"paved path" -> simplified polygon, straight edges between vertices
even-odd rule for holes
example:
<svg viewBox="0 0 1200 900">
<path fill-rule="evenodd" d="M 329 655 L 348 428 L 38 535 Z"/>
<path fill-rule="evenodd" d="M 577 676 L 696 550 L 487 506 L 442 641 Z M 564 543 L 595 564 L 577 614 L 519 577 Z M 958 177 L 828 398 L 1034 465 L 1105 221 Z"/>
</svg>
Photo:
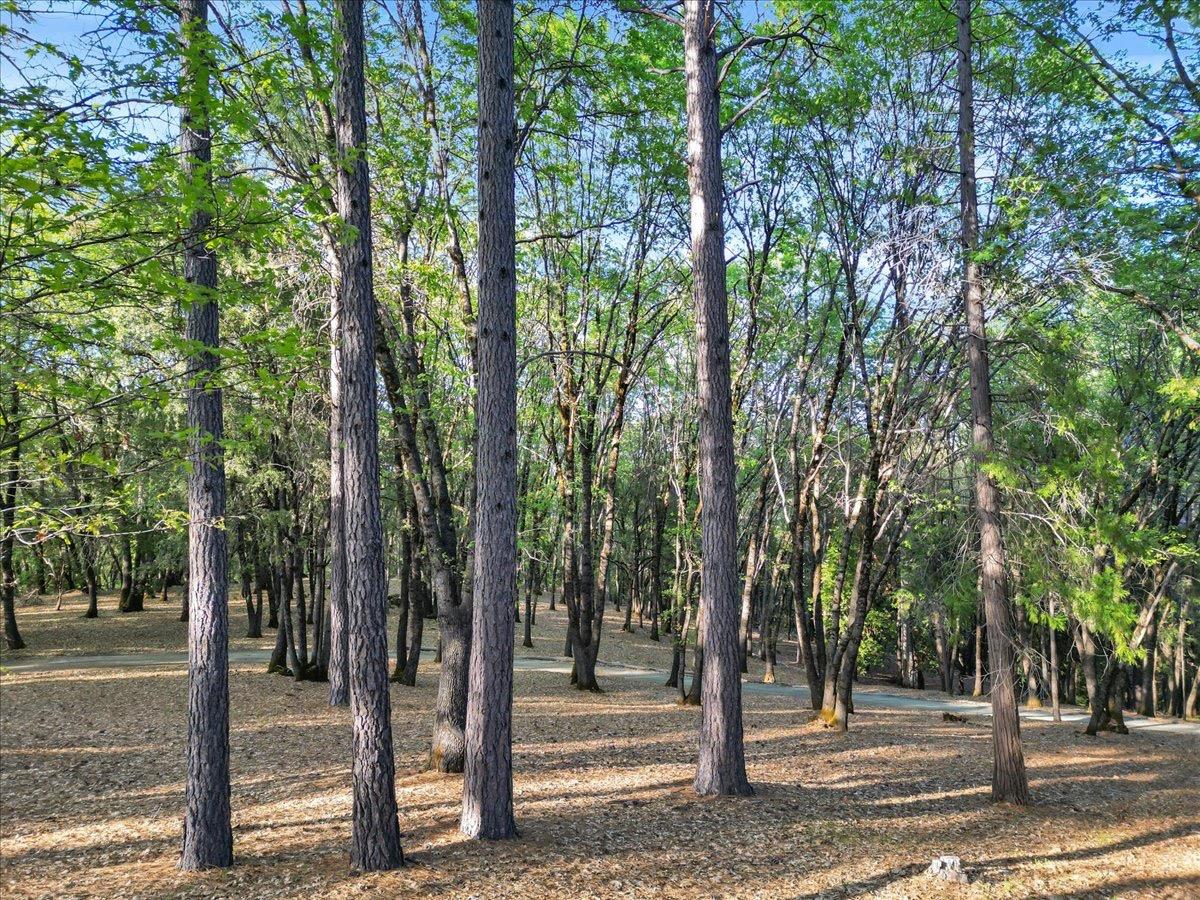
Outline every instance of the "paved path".
<svg viewBox="0 0 1200 900">
<path fill-rule="evenodd" d="M 122 668 L 166 665 L 177 666 L 186 665 L 188 655 L 183 652 L 154 652 L 133 654 L 45 657 L 4 663 L 0 668 L 6 673 L 45 672 L 80 669 Z M 920 697 L 860 686 L 855 689 L 854 700 L 857 707 L 949 712 L 965 716 L 990 716 L 990 703 L 968 699 L 953 699 L 938 695 Z M 1200 723 L 1146 718 L 1126 712 L 1125 721 L 1130 729 L 1158 733 L 1182 734 L 1200 738 Z M 667 673 L 662 671 L 601 662 L 596 673 L 606 678 L 624 678 L 644 684 L 662 685 Z M 514 661 L 515 670 L 569 675 L 571 669 L 570 660 L 517 656 Z M 808 702 L 808 687 L 745 681 L 742 686 L 745 693 L 791 697 Z M 230 663 L 265 663 L 270 657 L 269 651 L 240 649 L 230 651 Z M 1062 723 L 1077 726 L 1087 723 L 1087 713 L 1074 707 L 1062 711 Z M 1053 722 L 1049 709 L 1036 710 L 1021 708 L 1021 717 L 1030 721 Z M 424 649 L 421 658 L 432 660 L 432 650 Z"/>
</svg>

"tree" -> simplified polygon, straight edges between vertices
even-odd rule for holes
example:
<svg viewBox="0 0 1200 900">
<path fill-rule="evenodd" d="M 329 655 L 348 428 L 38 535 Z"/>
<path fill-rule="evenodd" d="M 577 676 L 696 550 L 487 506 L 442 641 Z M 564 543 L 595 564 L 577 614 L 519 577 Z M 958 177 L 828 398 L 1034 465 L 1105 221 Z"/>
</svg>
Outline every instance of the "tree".
<svg viewBox="0 0 1200 900">
<path fill-rule="evenodd" d="M 516 541 L 517 511 L 516 310 L 513 66 L 513 6 L 511 0 L 496 0 L 478 6 L 478 148 L 479 241 L 477 335 L 478 383 L 476 405 L 476 494 L 472 646 L 469 678 L 461 830 L 470 837 L 496 839 L 516 836 L 512 807 L 511 731 L 513 634 L 517 570 Z"/>
<path fill-rule="evenodd" d="M 993 717 L 993 800 L 1028 804 L 1028 790 L 1013 683 L 1013 630 L 1006 580 L 1006 568 L 997 485 L 988 467 L 995 447 L 992 426 L 992 402 L 985 315 L 978 260 L 978 206 L 975 171 L 972 47 L 972 0 L 957 0 L 961 244 L 963 272 L 962 290 L 968 328 L 967 345 L 975 468 L 974 489 L 980 539 L 980 569 L 990 668 L 990 695 Z"/>
<path fill-rule="evenodd" d="M 355 0 L 339 0 L 334 4 L 336 137 L 339 165 L 337 173 L 337 202 L 343 226 L 340 280 L 342 399 L 340 425 L 342 434 L 350 691 L 353 717 L 353 819 L 350 857 L 352 868 L 361 872 L 393 869 L 403 864 L 396 805 L 394 754 L 391 731 L 386 629 L 387 589 L 381 516 L 375 359 L 377 321 L 373 281 L 370 186 L 366 149 L 363 5 Z"/>
<path fill-rule="evenodd" d="M 222 448 L 223 428 L 222 393 L 216 378 L 218 373 L 219 321 L 216 254 L 209 245 L 212 205 L 210 80 L 212 63 L 207 24 L 208 0 L 184 0 L 179 8 L 183 65 L 180 144 L 184 195 L 191 212 L 183 244 L 187 318 L 188 361 L 187 413 L 190 451 L 188 485 L 189 554 L 188 561 L 189 700 L 186 798 L 181 869 L 226 867 L 232 864 L 232 836 L 230 806 L 228 664 L 228 558 L 225 525 L 226 487 Z"/>
<path fill-rule="evenodd" d="M 700 418 L 701 580 L 703 671 L 699 758 L 694 786 L 699 794 L 746 795 L 753 793 L 745 772 L 738 642 L 737 527 L 725 249 L 723 220 L 724 182 L 721 166 L 721 132 L 715 43 L 716 7 L 714 0 L 685 0 L 684 31 L 692 270 L 697 342 L 697 379 Z"/>
</svg>

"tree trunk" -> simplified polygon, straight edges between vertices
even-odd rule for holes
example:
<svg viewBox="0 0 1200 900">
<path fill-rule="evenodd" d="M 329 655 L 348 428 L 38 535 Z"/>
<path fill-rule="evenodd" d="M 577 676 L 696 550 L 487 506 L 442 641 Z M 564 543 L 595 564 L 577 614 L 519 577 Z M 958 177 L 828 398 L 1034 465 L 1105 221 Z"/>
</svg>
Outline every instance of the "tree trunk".
<svg viewBox="0 0 1200 900">
<path fill-rule="evenodd" d="M 700 638 L 704 662 L 699 750 L 695 787 L 698 794 L 748 795 L 753 793 L 745 771 L 738 644 L 736 508 L 725 248 L 722 214 L 724 199 L 716 51 L 714 40 L 716 6 L 713 0 L 685 0 L 684 27 L 689 192 L 690 196 L 693 285 L 697 338 L 697 372 L 700 425 L 700 465 L 703 629 Z"/>
<path fill-rule="evenodd" d="M 1137 712 L 1141 715 L 1148 717 L 1154 717 L 1156 712 L 1154 700 L 1155 692 L 1155 687 L 1154 683 L 1157 665 L 1158 633 L 1159 620 L 1156 615 L 1152 620 L 1145 642 L 1146 648 L 1144 659 L 1140 662 L 1139 681 L 1137 695 Z"/>
<path fill-rule="evenodd" d="M 345 562 L 350 694 L 353 717 L 353 806 L 350 860 L 355 871 L 375 871 L 395 868 L 403 864 L 398 825 L 387 662 L 387 584 L 381 516 L 375 357 L 377 324 L 373 286 L 369 175 L 365 151 L 366 133 L 364 66 L 363 5 L 357 0 L 336 0 L 334 7 L 336 132 L 338 156 L 337 190 L 338 212 L 352 233 L 344 236 L 341 251 L 342 430 Z"/>
<path fill-rule="evenodd" d="M 217 259 L 208 242 L 212 213 L 211 136 L 209 114 L 209 85 L 212 61 L 207 26 L 208 0 L 183 0 L 180 5 L 183 58 L 181 129 L 181 158 L 186 194 L 194 205 L 184 240 L 184 274 L 188 285 L 186 338 L 194 349 L 188 356 L 187 408 L 190 472 L 188 477 L 189 569 L 187 592 L 190 596 L 186 802 L 180 868 L 191 870 L 232 865 L 232 838 L 230 804 L 228 664 L 228 560 L 225 524 L 226 488 L 221 442 L 223 437 L 222 392 L 215 378 L 219 365 L 219 313 L 216 299 Z"/>
<path fill-rule="evenodd" d="M 970 379 L 975 465 L 975 498 L 980 531 L 981 582 L 988 629 L 988 654 L 991 670 L 990 694 L 993 716 L 994 766 L 992 784 L 992 800 L 1027 804 L 1028 792 L 1012 672 L 1012 625 L 1007 588 L 998 494 L 995 482 L 985 467 L 994 450 L 991 391 L 983 298 L 975 254 L 978 246 L 978 222 L 975 174 L 971 14 L 972 0 L 957 0 L 961 236 L 963 257 L 963 289 L 969 333 L 967 351 Z"/>
<path fill-rule="evenodd" d="M 764 473 L 760 484 L 758 498 L 754 508 L 755 512 L 749 524 L 747 539 L 746 562 L 742 584 L 738 635 L 739 645 L 739 671 L 744 674 L 748 671 L 747 660 L 749 649 L 753 593 L 759 569 L 759 556 L 765 529 L 767 493 L 770 482 L 769 474 Z"/>
<path fill-rule="evenodd" d="M 1186 714 L 1186 705 L 1184 699 L 1186 676 L 1186 666 L 1187 628 L 1189 619 L 1190 599 L 1186 599 L 1180 604 L 1179 619 L 1174 656 L 1172 663 L 1176 686 L 1169 699 L 1170 715 L 1183 718 Z"/>
<path fill-rule="evenodd" d="M 498 839 L 516 837 L 512 796 L 511 723 L 513 672 L 513 633 L 517 575 L 517 427 L 516 392 L 515 153 L 513 66 L 513 5 L 511 0 L 493 0 L 478 7 L 478 175 L 479 217 L 475 507 L 472 651 L 470 660 L 461 831 L 471 838 Z"/>
<path fill-rule="evenodd" d="M 81 550 L 82 564 L 88 598 L 88 605 L 84 618 L 98 618 L 98 576 L 95 565 L 94 554 L 94 548 L 90 545 L 94 543 L 94 539 L 85 539 L 85 548 Z"/>
<path fill-rule="evenodd" d="M 1047 630 L 1048 638 L 1049 662 L 1050 671 L 1049 676 L 1049 681 L 1052 709 L 1052 714 L 1054 722 L 1061 722 L 1060 680 L 1057 635 L 1052 623 Z M 1052 621 L 1055 613 L 1054 602 L 1052 598 L 1049 602 L 1049 613 Z"/>
<path fill-rule="evenodd" d="M 1096 649 L 1095 638 L 1091 630 L 1084 622 L 1079 621 L 1075 630 L 1074 637 L 1083 677 L 1086 697 L 1089 708 L 1093 705 L 1098 689 L 1098 678 L 1096 668 Z"/>
<path fill-rule="evenodd" d="M 468 669 L 470 657 L 471 629 L 471 608 L 467 603 L 443 608 L 439 606 L 438 617 L 442 670 L 435 702 L 435 724 L 428 765 L 429 769 L 445 773 L 463 772 L 465 743 L 464 733 L 468 698 Z"/>
<path fill-rule="evenodd" d="M 985 644 L 984 639 L 985 625 L 983 604 L 981 597 L 977 607 L 976 622 L 974 632 L 974 681 L 972 695 L 976 697 L 982 696 L 984 692 L 984 681 L 985 675 L 984 660 Z"/>
<path fill-rule="evenodd" d="M 3 538 L 0 542 L 0 599 L 3 609 L 6 646 L 9 651 L 23 649 L 26 645 L 20 634 L 15 615 L 16 580 L 13 559 L 15 539 L 14 532 L 16 496 L 19 476 L 20 444 L 17 438 L 17 416 L 19 412 L 19 397 L 18 388 L 15 382 L 10 387 L 11 409 L 8 418 L 10 424 L 5 433 L 6 439 L 13 441 L 4 478 Z"/>
<path fill-rule="evenodd" d="M 412 600 L 409 620 L 408 647 L 406 657 L 406 666 L 400 682 L 408 686 L 415 686 L 420 657 L 425 617 L 429 602 L 428 591 L 423 578 L 415 577 L 412 581 Z"/>
<path fill-rule="evenodd" d="M 328 657 L 329 705 L 346 706 L 350 704 L 346 550 L 345 543 L 344 452 L 343 439 L 343 352 L 342 347 L 343 319 L 341 282 L 350 274 L 341 263 L 337 251 L 330 253 L 331 273 L 333 283 L 330 298 L 330 427 L 330 487 L 329 520 L 330 567 L 329 586 Z"/>
<path fill-rule="evenodd" d="M 1184 718 L 1200 716 L 1200 663 L 1197 663 L 1193 677 L 1192 683 L 1185 702 L 1183 714 Z"/>
<path fill-rule="evenodd" d="M 408 647 L 407 643 L 410 616 L 420 617 L 419 609 L 414 611 L 412 600 L 413 586 L 411 581 L 412 559 L 412 535 L 404 528 L 400 536 L 400 560 L 399 573 L 400 583 L 395 648 L 395 663 L 391 677 L 392 682 L 402 682 L 407 667 L 408 655 Z"/>
</svg>

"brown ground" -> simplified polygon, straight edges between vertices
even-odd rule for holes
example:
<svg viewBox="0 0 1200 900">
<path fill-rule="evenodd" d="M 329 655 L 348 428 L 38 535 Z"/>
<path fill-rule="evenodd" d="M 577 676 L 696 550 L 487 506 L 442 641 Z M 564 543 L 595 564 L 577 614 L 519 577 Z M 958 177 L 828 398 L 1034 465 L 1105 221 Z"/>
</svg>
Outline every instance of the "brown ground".
<svg viewBox="0 0 1200 900">
<path fill-rule="evenodd" d="M 236 664 L 231 677 L 233 790 L 236 866 L 227 872 L 186 875 L 175 870 L 180 828 L 186 675 L 182 666 L 5 674 L 0 695 L 0 893 L 4 897 L 259 896 L 332 897 L 765 897 L 842 896 L 937 897 L 1117 896 L 1200 897 L 1200 744 L 1192 737 L 1144 733 L 1088 739 L 1069 726 L 1027 723 L 1024 732 L 1035 806 L 1024 810 L 989 803 L 990 734 L 985 721 L 944 722 L 940 713 L 863 709 L 845 737 L 821 729 L 790 697 L 746 696 L 748 774 L 759 793 L 746 800 L 700 800 L 691 791 L 697 710 L 677 707 L 668 690 L 615 678 L 602 696 L 571 692 L 563 675 L 517 671 L 514 716 L 515 795 L 521 840 L 500 844 L 468 842 L 456 832 L 460 779 L 420 773 L 431 720 L 436 672 L 423 662 L 417 689 L 392 687 L 401 825 L 411 866 L 395 873 L 352 877 L 347 870 L 349 713 L 325 706 L 325 687 L 266 676 L 259 665 Z M 81 601 L 73 596 L 59 613 L 52 603 L 18 609 L 29 651 L 6 655 L 7 662 L 66 648 L 70 654 L 184 649 L 185 633 L 175 606 L 149 602 L 146 613 L 120 617 L 108 598 L 99 621 L 80 621 Z M 667 650 L 621 635 L 610 621 L 602 655 L 608 660 L 664 667 Z M 965 888 L 928 880 L 921 872 L 940 852 L 960 855 L 972 881 Z M 533 654 L 551 657 L 561 650 L 561 614 L 541 614 Z M 234 632 L 243 627 L 235 604 Z"/>
</svg>

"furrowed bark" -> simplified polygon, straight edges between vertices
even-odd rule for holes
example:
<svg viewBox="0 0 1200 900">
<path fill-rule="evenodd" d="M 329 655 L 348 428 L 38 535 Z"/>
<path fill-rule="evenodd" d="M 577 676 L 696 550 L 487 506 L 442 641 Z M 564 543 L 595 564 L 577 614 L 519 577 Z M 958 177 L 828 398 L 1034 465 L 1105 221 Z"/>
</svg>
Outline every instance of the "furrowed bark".
<svg viewBox="0 0 1200 900">
<path fill-rule="evenodd" d="M 686 0 L 684 22 L 689 192 L 690 196 L 693 285 L 697 335 L 697 371 L 700 423 L 700 463 L 703 626 L 701 640 L 703 650 L 702 713 L 695 789 L 700 794 L 747 795 L 753 793 L 745 771 L 738 644 L 736 509 L 726 267 L 722 213 L 724 199 L 716 51 L 713 41 L 716 9 L 712 0 Z"/>
<path fill-rule="evenodd" d="M 185 187 L 192 209 L 184 244 L 184 274 L 188 287 L 187 338 L 192 348 L 188 358 L 187 408 L 190 471 L 188 479 L 189 545 L 189 607 L 188 722 L 186 800 L 180 868 L 192 870 L 232 865 L 232 836 L 230 806 L 228 662 L 228 565 L 225 526 L 226 485 L 221 441 L 223 436 L 222 393 L 215 379 L 219 364 L 219 313 L 216 300 L 217 259 L 208 242 L 212 216 L 211 136 L 209 87 L 211 64 L 207 25 L 208 0 L 182 0 L 180 10 L 184 76 L 181 121 L 181 157 Z"/>
<path fill-rule="evenodd" d="M 342 243 L 341 304 L 343 482 L 345 517 L 346 600 L 348 616 L 349 676 L 352 712 L 353 796 L 350 862 L 356 872 L 393 869 L 403 864 L 397 813 L 390 707 L 386 629 L 387 587 L 381 514 L 375 359 L 377 322 L 373 283 L 369 176 L 366 155 L 363 6 L 358 0 L 336 0 L 334 7 L 336 132 L 339 163 L 337 178 L 338 209 L 347 231 Z"/>
<path fill-rule="evenodd" d="M 499 839 L 516 837 L 512 798 L 512 672 L 517 570 L 517 423 L 516 396 L 515 149 L 513 69 L 513 5 L 511 0 L 493 0 L 478 7 L 478 159 L 479 233 L 477 351 L 475 543 L 473 589 L 473 644 L 470 661 L 461 831 L 471 838 Z"/>
<path fill-rule="evenodd" d="M 980 533 L 980 556 L 982 591 L 987 625 L 988 656 L 991 669 L 990 697 L 992 706 L 994 762 L 992 784 L 992 800 L 1026 804 L 1029 798 L 1013 681 L 1012 615 L 1009 605 L 997 486 L 985 467 L 994 451 L 991 390 L 983 298 L 976 254 L 978 247 L 978 221 L 975 173 L 971 14 L 972 0 L 957 0 L 961 241 L 963 256 L 963 291 L 968 327 L 967 353 L 969 366 L 975 467 L 975 497 Z"/>
</svg>

